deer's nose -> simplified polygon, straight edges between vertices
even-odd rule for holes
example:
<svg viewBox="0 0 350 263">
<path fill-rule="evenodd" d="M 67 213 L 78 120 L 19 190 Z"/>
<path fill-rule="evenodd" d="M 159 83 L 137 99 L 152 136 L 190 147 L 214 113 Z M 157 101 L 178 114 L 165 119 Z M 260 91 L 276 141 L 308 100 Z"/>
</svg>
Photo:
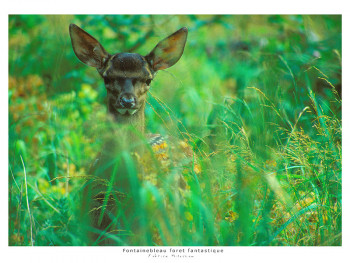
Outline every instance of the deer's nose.
<svg viewBox="0 0 350 263">
<path fill-rule="evenodd" d="M 120 97 L 120 105 L 124 108 L 131 108 L 135 107 L 136 103 L 136 98 L 131 94 L 125 94 Z"/>
</svg>

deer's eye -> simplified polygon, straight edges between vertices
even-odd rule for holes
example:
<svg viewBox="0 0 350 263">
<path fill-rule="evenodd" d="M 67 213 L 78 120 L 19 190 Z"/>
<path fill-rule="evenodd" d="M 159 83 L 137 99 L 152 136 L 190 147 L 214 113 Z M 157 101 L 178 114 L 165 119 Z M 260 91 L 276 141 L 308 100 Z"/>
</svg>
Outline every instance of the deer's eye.
<svg viewBox="0 0 350 263">
<path fill-rule="evenodd" d="M 113 82 L 112 79 L 108 78 L 104 78 L 104 83 L 107 85 L 111 84 Z"/>
<path fill-rule="evenodd" d="M 146 79 L 145 82 L 147 86 L 149 86 L 152 80 L 153 79 Z"/>
</svg>

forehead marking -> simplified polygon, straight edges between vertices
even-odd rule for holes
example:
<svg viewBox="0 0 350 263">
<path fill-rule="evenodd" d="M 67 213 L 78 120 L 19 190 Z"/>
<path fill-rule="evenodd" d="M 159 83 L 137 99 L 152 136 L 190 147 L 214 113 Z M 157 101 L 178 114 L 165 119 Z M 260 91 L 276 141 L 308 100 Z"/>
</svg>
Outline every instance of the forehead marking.
<svg viewBox="0 0 350 263">
<path fill-rule="evenodd" d="M 148 78 L 153 79 L 153 75 L 150 70 L 147 62 L 144 57 L 138 54 L 134 53 L 119 53 L 114 55 L 110 58 L 104 71 L 102 74 L 103 77 L 114 77 L 137 78 Z"/>
</svg>

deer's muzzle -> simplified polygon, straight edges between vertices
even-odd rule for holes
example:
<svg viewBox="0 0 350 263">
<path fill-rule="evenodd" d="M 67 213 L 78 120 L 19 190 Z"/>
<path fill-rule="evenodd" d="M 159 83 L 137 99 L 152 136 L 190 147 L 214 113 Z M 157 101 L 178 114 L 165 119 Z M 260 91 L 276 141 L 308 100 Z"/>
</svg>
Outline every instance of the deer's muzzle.
<svg viewBox="0 0 350 263">
<path fill-rule="evenodd" d="M 119 114 L 124 115 L 128 113 L 128 114 L 132 115 L 136 113 L 138 109 L 127 109 L 117 108 L 119 109 L 115 109 L 117 110 Z"/>
<path fill-rule="evenodd" d="M 123 108 L 130 109 L 134 108 L 136 104 L 136 97 L 129 93 L 124 93 L 126 94 L 121 95 L 119 101 L 119 103 Z"/>
</svg>

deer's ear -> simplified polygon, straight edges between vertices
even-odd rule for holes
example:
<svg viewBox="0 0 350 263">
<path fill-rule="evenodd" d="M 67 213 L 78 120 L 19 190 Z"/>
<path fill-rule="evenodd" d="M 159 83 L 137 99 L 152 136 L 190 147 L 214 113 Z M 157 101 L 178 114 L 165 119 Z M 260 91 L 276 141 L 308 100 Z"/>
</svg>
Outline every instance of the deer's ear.
<svg viewBox="0 0 350 263">
<path fill-rule="evenodd" d="M 102 68 L 105 62 L 109 55 L 105 50 L 101 44 L 93 37 L 89 34 L 74 24 L 70 24 L 69 29 L 72 44 L 74 52 L 79 59 L 79 60 L 88 65 L 99 69 Z"/>
<path fill-rule="evenodd" d="M 159 42 L 155 48 L 146 56 L 147 61 L 149 62 L 154 71 L 165 69 L 170 67 L 176 63 L 181 57 L 183 53 L 187 37 L 188 31 L 187 27 L 183 27 L 171 35 Z"/>
</svg>

